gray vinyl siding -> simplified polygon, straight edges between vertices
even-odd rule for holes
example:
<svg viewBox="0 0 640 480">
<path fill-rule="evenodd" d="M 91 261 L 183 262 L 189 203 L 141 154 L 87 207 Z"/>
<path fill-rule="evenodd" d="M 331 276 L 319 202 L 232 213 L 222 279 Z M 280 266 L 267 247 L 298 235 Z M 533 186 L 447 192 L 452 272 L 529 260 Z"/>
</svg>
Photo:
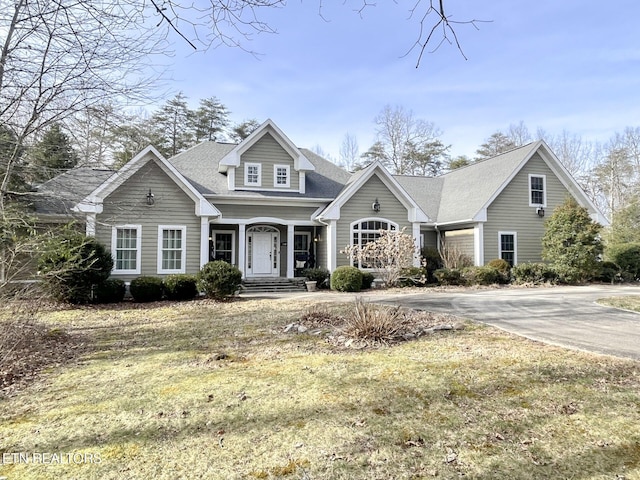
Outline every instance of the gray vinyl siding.
<svg viewBox="0 0 640 480">
<path fill-rule="evenodd" d="M 455 247 L 462 253 L 468 256 L 473 261 L 475 257 L 474 250 L 474 229 L 465 229 L 448 231 L 442 232 L 445 246 L 449 248 Z"/>
<path fill-rule="evenodd" d="M 247 186 L 250 188 L 255 188 L 273 190 L 273 189 L 286 191 L 290 190 L 299 191 L 299 173 L 294 170 L 294 160 L 270 134 L 266 133 L 263 137 L 258 140 L 251 148 L 241 155 L 240 166 L 237 168 L 235 176 L 235 188 L 240 189 L 247 187 L 244 182 L 245 180 L 245 163 L 256 163 L 261 164 L 261 186 L 257 187 Z M 274 165 L 289 165 L 290 184 L 289 188 L 277 187 L 274 184 Z"/>
<path fill-rule="evenodd" d="M 229 218 L 232 219 L 247 219 L 263 217 L 268 217 L 280 219 L 287 221 L 310 221 L 313 213 L 317 210 L 319 206 L 305 207 L 301 207 L 297 206 L 292 202 L 291 206 L 273 206 L 261 204 L 258 199 L 255 205 L 245 205 L 225 204 L 215 203 L 214 199 L 215 206 L 221 211 L 223 219 Z"/>
<path fill-rule="evenodd" d="M 489 207 L 487 213 L 487 221 L 484 225 L 484 262 L 487 263 L 493 259 L 499 258 L 499 245 L 498 240 L 499 232 L 517 232 L 517 263 L 534 262 L 541 262 L 541 240 L 545 229 L 544 224 L 556 207 L 564 202 L 569 193 L 540 156 L 536 153 L 498 196 Z M 546 176 L 546 200 L 545 217 L 541 218 L 536 214 L 536 208 L 529 206 L 529 174 Z"/>
<path fill-rule="evenodd" d="M 351 243 L 350 233 L 351 223 L 364 218 L 373 218 L 385 220 L 398 224 L 398 229 L 407 228 L 406 233 L 412 234 L 412 225 L 407 221 L 408 213 L 406 208 L 386 186 L 377 175 L 373 175 L 342 207 L 340 213 L 340 218 L 337 222 L 337 266 L 349 265 L 349 258 L 345 255 L 338 252 Z M 381 206 L 380 212 L 373 212 L 372 205 L 377 198 Z"/>
<path fill-rule="evenodd" d="M 142 226 L 141 251 L 141 275 L 159 275 L 157 265 L 158 241 L 158 225 L 186 226 L 186 239 L 183 240 L 186 246 L 186 273 L 196 273 L 200 269 L 200 219 L 195 214 L 195 204 L 180 187 L 175 184 L 154 162 L 150 161 L 105 199 L 102 214 L 97 215 L 96 237 L 111 252 L 112 227 L 116 225 L 134 224 Z M 149 189 L 153 191 L 155 203 L 151 206 L 146 205 L 146 199 Z M 124 275 L 117 273 L 113 276 L 128 281 L 139 275 Z"/>
</svg>

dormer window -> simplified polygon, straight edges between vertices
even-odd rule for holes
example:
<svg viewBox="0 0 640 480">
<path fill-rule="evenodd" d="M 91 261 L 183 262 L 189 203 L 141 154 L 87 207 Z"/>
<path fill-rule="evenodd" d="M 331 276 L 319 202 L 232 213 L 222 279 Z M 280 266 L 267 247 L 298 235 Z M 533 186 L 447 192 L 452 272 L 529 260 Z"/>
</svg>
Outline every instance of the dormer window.
<svg viewBox="0 0 640 480">
<path fill-rule="evenodd" d="M 252 186 L 261 187 L 261 164 L 257 163 L 246 163 L 245 166 L 245 182 L 244 182 L 246 186 Z"/>
<path fill-rule="evenodd" d="M 274 187 L 279 188 L 288 188 L 290 185 L 290 169 L 289 165 L 274 165 Z"/>
</svg>

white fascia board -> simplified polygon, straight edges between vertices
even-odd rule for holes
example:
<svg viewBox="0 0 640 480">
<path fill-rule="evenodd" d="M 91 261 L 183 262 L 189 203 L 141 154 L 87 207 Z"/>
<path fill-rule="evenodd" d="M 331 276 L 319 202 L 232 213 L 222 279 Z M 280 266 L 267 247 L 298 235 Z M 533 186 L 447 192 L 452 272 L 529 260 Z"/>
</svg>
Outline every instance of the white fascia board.
<svg viewBox="0 0 640 480">
<path fill-rule="evenodd" d="M 487 208 L 483 208 L 473 217 L 473 221 L 480 222 L 486 222 L 487 220 Z"/>
<path fill-rule="evenodd" d="M 324 209 L 327 203 L 328 203 L 334 200 L 331 198 L 287 197 L 257 197 L 239 196 L 210 194 L 205 194 L 204 197 L 210 199 L 218 204 L 249 205 L 254 205 L 289 206 L 302 206 L 302 204 L 309 204 L 309 206 L 320 205 Z"/>
</svg>

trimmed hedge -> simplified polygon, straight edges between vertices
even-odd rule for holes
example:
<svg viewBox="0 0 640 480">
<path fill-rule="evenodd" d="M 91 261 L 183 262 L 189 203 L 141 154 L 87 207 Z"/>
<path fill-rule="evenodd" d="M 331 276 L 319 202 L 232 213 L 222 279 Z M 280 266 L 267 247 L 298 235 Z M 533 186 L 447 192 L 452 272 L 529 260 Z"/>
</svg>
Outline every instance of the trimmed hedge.
<svg viewBox="0 0 640 480">
<path fill-rule="evenodd" d="M 504 281 L 504 277 L 498 270 L 487 265 L 488 266 L 481 266 L 465 267 L 462 271 L 461 276 L 465 285 L 491 285 L 505 282 Z"/>
<path fill-rule="evenodd" d="M 357 268 L 353 266 L 341 266 L 336 268 L 332 274 L 330 281 L 331 289 L 343 292 L 357 292 L 362 289 L 363 277 L 362 272 Z"/>
<path fill-rule="evenodd" d="M 443 268 L 434 271 L 434 276 L 438 282 L 442 285 L 464 285 L 465 282 L 462 276 L 461 270 L 457 269 L 451 269 Z"/>
<path fill-rule="evenodd" d="M 148 302 L 158 301 L 162 300 L 163 294 L 163 281 L 161 278 L 152 276 L 141 276 L 132 280 L 130 284 L 130 292 L 134 300 L 134 301 L 143 303 Z"/>
<path fill-rule="evenodd" d="M 239 290 L 242 280 L 242 274 L 238 268 L 222 260 L 217 260 L 209 262 L 203 266 L 197 276 L 199 288 L 209 297 L 218 300 L 225 300 L 234 295 Z"/>
<path fill-rule="evenodd" d="M 178 301 L 192 300 L 198 295 L 197 280 L 196 275 L 182 274 L 177 274 L 173 275 L 168 275 L 164 280 L 164 287 L 166 296 L 169 300 Z"/>
<path fill-rule="evenodd" d="M 329 283 L 328 280 L 330 276 L 330 273 L 328 269 L 317 267 L 319 268 L 310 268 L 303 271 L 303 275 L 310 281 L 317 281 L 317 288 L 323 288 L 325 289 L 329 287 Z"/>
<path fill-rule="evenodd" d="M 362 275 L 362 290 L 366 290 L 371 288 L 375 278 L 374 274 L 370 272 L 367 272 L 361 271 Z"/>
<path fill-rule="evenodd" d="M 635 279 L 640 279 L 640 243 L 630 243 L 628 244 L 620 244 L 609 246 L 606 250 L 606 259 L 615 264 L 620 268 L 622 272 L 629 274 Z"/>
<path fill-rule="evenodd" d="M 123 301 L 126 291 L 125 281 L 118 279 L 107 279 L 95 286 L 94 293 L 94 301 L 97 303 L 118 303 Z"/>
<path fill-rule="evenodd" d="M 522 263 L 512 267 L 511 272 L 514 284 L 534 284 L 557 283 L 559 279 L 558 273 L 550 265 L 542 263 Z"/>
<path fill-rule="evenodd" d="M 427 283 L 427 272 L 424 268 L 420 267 L 409 267 L 402 269 L 400 276 L 399 283 L 399 287 L 409 287 L 418 285 L 423 286 Z"/>
</svg>

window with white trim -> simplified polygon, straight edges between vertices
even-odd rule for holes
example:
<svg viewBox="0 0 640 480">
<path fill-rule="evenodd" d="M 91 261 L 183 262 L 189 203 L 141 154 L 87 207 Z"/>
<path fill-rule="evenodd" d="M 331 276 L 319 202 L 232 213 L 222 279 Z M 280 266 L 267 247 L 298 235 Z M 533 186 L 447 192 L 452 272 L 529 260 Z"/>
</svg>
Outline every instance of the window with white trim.
<svg viewBox="0 0 640 480">
<path fill-rule="evenodd" d="M 186 226 L 170 226 L 160 225 L 158 228 L 158 273 L 185 273 L 186 253 Z"/>
<path fill-rule="evenodd" d="M 113 269 L 114 273 L 127 274 L 140 274 L 141 254 L 141 225 L 123 225 L 112 227 L 112 254 L 114 261 L 114 265 Z"/>
<path fill-rule="evenodd" d="M 363 219 L 351 224 L 351 236 L 353 245 L 357 245 L 361 247 L 379 238 L 381 230 L 397 231 L 399 225 L 384 219 L 373 218 L 369 219 Z M 369 268 L 368 266 L 358 262 L 358 268 Z"/>
<path fill-rule="evenodd" d="M 246 186 L 261 186 L 261 164 L 257 163 L 245 163 L 245 182 L 244 182 Z"/>
<path fill-rule="evenodd" d="M 235 261 L 235 231 L 226 231 L 222 230 L 220 231 L 212 231 L 211 240 L 211 247 L 210 260 L 222 260 L 234 265 Z"/>
<path fill-rule="evenodd" d="M 290 174 L 289 176 L 290 169 L 289 165 L 274 165 L 274 187 L 284 188 L 288 188 L 290 185 Z"/>
<path fill-rule="evenodd" d="M 506 261 L 513 267 L 517 262 L 517 232 L 499 232 L 499 236 L 498 240 L 499 244 L 499 258 L 500 258 Z"/>
<path fill-rule="evenodd" d="M 537 175 L 529 174 L 529 192 L 530 206 L 539 206 L 546 207 L 546 175 Z"/>
</svg>

